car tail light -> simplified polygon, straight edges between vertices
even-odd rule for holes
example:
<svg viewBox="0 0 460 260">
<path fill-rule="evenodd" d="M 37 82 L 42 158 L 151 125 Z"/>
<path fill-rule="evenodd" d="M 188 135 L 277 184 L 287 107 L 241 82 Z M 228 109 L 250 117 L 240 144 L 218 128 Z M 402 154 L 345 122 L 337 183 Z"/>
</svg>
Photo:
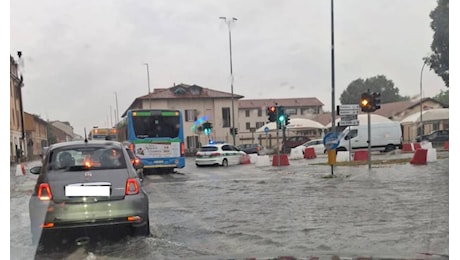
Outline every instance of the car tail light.
<svg viewBox="0 0 460 260">
<path fill-rule="evenodd" d="M 139 165 L 140 161 L 141 160 L 137 157 L 132 159 L 131 158 L 131 162 L 135 167 L 135 165 Z"/>
<path fill-rule="evenodd" d="M 48 201 L 52 199 L 52 193 L 50 187 L 48 183 L 42 183 L 39 185 L 38 194 L 38 198 L 43 201 Z"/>
<path fill-rule="evenodd" d="M 180 151 L 181 157 L 185 156 L 185 146 L 184 142 L 181 142 L 181 147 Z"/>
<path fill-rule="evenodd" d="M 135 147 L 133 143 L 131 143 L 129 144 L 129 148 L 133 153 L 134 155 L 135 153 Z"/>
<path fill-rule="evenodd" d="M 54 223 L 50 222 L 49 223 L 45 223 L 40 226 L 43 228 L 50 228 L 54 227 Z"/>
<path fill-rule="evenodd" d="M 210 157 L 215 157 L 213 156 L 217 157 L 221 156 L 220 153 L 212 153 L 211 152 Z"/>
<path fill-rule="evenodd" d="M 137 180 L 133 178 L 129 178 L 126 183 L 126 186 L 125 195 L 134 195 L 139 193 L 139 186 Z"/>
</svg>

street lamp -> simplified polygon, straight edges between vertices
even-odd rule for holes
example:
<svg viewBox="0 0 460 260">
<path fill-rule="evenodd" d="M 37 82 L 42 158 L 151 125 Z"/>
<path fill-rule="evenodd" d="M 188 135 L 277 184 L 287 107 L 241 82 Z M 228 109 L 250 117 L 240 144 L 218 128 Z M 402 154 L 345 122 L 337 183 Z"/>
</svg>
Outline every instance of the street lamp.
<svg viewBox="0 0 460 260">
<path fill-rule="evenodd" d="M 421 131 L 420 135 L 423 135 L 424 133 L 423 113 L 423 100 L 422 85 L 422 81 L 423 71 L 426 64 L 427 63 L 425 59 L 423 59 L 423 64 L 421 69 L 420 78 L 420 115 Z"/>
<path fill-rule="evenodd" d="M 227 23 L 229 32 L 229 39 L 230 59 L 230 64 L 231 84 L 231 93 L 232 113 L 232 129 L 231 133 L 233 138 L 233 145 L 236 145 L 235 136 L 235 125 L 234 106 L 234 101 L 233 84 L 234 80 L 233 76 L 232 63 L 232 56 L 231 37 L 231 23 L 236 21 L 237 19 L 234 17 L 230 18 L 232 19 L 228 19 L 225 17 L 219 17 L 219 19 L 222 19 Z"/>
<path fill-rule="evenodd" d="M 143 63 L 146 65 L 147 71 L 148 88 L 148 94 L 150 98 L 150 84 L 149 69 L 149 64 L 147 63 Z M 149 98 L 149 106 L 151 109 L 151 101 Z"/>
<path fill-rule="evenodd" d="M 118 105 L 117 92 L 114 92 L 115 96 L 116 106 L 116 124 L 118 124 L 119 120 L 119 110 Z"/>
</svg>

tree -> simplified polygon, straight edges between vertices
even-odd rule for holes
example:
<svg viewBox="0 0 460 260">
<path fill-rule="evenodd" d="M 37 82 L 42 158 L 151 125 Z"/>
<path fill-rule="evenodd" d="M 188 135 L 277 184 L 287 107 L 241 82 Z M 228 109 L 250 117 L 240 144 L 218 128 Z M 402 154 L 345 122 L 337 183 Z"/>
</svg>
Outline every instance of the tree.
<svg viewBox="0 0 460 260">
<path fill-rule="evenodd" d="M 437 75 L 441 77 L 444 82 L 446 87 L 449 87 L 449 0 L 438 0 L 437 2 L 438 4 L 436 8 L 430 12 L 430 17 L 432 20 L 431 24 L 431 28 L 434 30 L 433 39 L 431 46 L 433 53 L 426 60 L 431 70 L 433 70 Z"/>
<path fill-rule="evenodd" d="M 449 106 L 449 90 L 445 91 L 440 90 L 442 91 L 437 95 L 432 98 L 446 105 L 447 106 Z"/>
<path fill-rule="evenodd" d="M 409 100 L 409 97 L 403 97 L 399 95 L 399 89 L 395 87 L 393 81 L 389 80 L 383 75 L 378 75 L 373 77 L 365 79 L 360 78 L 355 80 L 351 82 L 341 95 L 340 100 L 341 104 L 359 104 L 360 100 L 361 94 L 368 91 L 373 92 L 380 92 L 381 96 L 381 104 L 405 100 Z"/>
</svg>

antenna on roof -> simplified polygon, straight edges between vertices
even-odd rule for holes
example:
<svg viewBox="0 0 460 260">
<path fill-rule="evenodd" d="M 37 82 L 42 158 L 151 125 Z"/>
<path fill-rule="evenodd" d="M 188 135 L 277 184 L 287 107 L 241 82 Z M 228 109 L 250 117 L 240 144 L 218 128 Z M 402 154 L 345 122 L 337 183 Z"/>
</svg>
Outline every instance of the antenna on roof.
<svg viewBox="0 0 460 260">
<path fill-rule="evenodd" d="M 85 137 L 84 142 L 87 143 L 88 141 L 86 131 L 86 127 L 84 127 L 84 135 Z"/>
</svg>

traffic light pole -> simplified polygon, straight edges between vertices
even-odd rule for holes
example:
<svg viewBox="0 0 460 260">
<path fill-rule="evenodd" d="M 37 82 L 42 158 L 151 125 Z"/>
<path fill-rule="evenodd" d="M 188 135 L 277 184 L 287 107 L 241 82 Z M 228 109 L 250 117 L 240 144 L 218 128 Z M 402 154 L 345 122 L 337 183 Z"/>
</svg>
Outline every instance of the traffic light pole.
<svg viewBox="0 0 460 260">
<path fill-rule="evenodd" d="M 277 148 L 277 166 L 280 166 L 280 157 L 279 140 L 279 119 L 278 121 L 279 115 L 279 108 L 277 103 L 275 103 L 276 107 L 276 132 Z"/>
<path fill-rule="evenodd" d="M 371 119 L 370 112 L 368 112 L 368 168 L 371 169 Z"/>
</svg>

